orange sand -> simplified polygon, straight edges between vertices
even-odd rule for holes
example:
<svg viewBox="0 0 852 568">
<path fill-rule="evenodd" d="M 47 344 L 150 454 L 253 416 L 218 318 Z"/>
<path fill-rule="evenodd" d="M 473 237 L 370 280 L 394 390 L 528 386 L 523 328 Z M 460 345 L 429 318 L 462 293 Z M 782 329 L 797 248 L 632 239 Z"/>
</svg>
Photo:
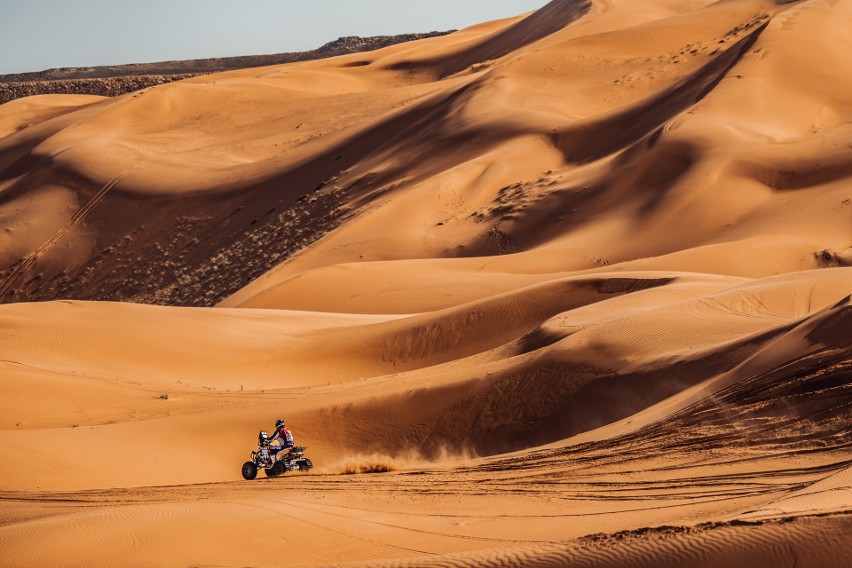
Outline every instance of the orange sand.
<svg viewBox="0 0 852 568">
<path fill-rule="evenodd" d="M 0 413 L 0 566 L 503 566 L 840 566 L 852 556 L 852 75 L 852 0 L 689 0 L 555 0 L 538 12 L 368 54 L 200 77 L 119 97 L 41 96 L 0 105 L 0 271 Z M 318 467 L 310 474 L 244 481 L 239 473 L 258 433 L 283 416 Z M 213 308 L 74 300 L 103 297 L 167 304 L 174 297 L 214 303 Z M 287 214 L 304 204 L 325 204 L 321 213 Z M 390 473 L 356 473 L 372 465 L 389 465 Z M 285 240 L 287 255 L 268 254 Z"/>
</svg>

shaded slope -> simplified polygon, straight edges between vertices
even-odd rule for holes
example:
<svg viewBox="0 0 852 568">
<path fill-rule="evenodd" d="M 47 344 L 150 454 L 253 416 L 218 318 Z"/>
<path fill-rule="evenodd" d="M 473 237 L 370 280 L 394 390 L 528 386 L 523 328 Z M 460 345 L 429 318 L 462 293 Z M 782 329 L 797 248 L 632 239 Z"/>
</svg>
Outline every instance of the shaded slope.
<svg viewBox="0 0 852 568">
<path fill-rule="evenodd" d="M 566 310 L 560 320 L 577 323 L 566 329 L 551 323 L 521 337 L 515 328 L 516 343 L 464 360 L 465 350 L 484 342 L 471 328 L 488 321 L 465 318 L 465 307 L 453 311 L 470 335 L 457 347 L 459 327 L 422 328 L 413 317 L 381 326 L 407 329 L 412 341 L 385 345 L 373 357 L 389 358 L 399 373 L 428 364 L 424 372 L 394 375 L 394 384 L 411 388 L 384 396 L 376 390 L 323 412 L 323 422 L 352 444 L 363 437 L 372 440 L 372 448 L 394 455 L 415 449 L 433 457 L 444 451 L 492 455 L 557 442 L 639 414 L 659 403 L 672 400 L 700 387 L 699 404 L 656 423 L 657 435 L 650 427 L 624 438 L 611 438 L 605 443 L 625 447 L 618 455 L 658 455 L 682 445 L 687 448 L 715 449 L 778 435 L 767 446 L 810 444 L 817 448 L 845 449 L 848 445 L 848 430 L 840 419 L 849 409 L 849 339 L 843 331 L 826 344 L 818 335 L 847 325 L 850 311 L 841 304 L 800 321 L 808 306 L 831 306 L 846 289 L 846 269 L 826 276 L 807 298 L 799 296 L 799 285 L 810 280 L 810 274 L 759 282 L 686 301 L 677 301 L 676 284 L 608 299 L 585 307 Z M 672 303 L 654 308 L 637 308 L 634 314 L 619 314 L 620 305 L 642 304 L 643 296 L 666 297 Z M 715 395 L 702 383 L 735 379 L 716 379 L 727 368 L 738 382 L 722 395 Z M 524 317 L 533 307 L 518 294 L 503 311 Z M 357 340 L 368 348 L 376 339 L 361 334 Z M 584 310 L 597 316 L 584 326 L 581 322 Z M 437 345 L 447 350 L 424 356 L 423 351 Z M 640 453 L 626 447 L 636 440 L 644 448 Z M 797 439 L 779 433 L 785 431 L 801 430 Z M 767 360 L 765 354 L 778 352 L 780 358 Z M 707 434 L 716 425 L 725 434 Z"/>
<path fill-rule="evenodd" d="M 592 5 L 591 0 L 554 0 L 522 20 L 494 33 L 483 40 L 477 40 L 459 50 L 435 59 L 421 59 L 402 61 L 394 64 L 393 69 L 405 69 L 431 73 L 440 78 L 450 76 L 469 68 L 475 64 L 488 62 L 495 60 L 555 33 L 588 13 Z"/>
<path fill-rule="evenodd" d="M 747 23 L 737 32 L 749 32 L 744 37 L 720 53 L 711 55 L 710 61 L 678 84 L 634 106 L 587 125 L 574 126 L 552 133 L 554 144 L 564 154 L 566 162 L 579 164 L 596 161 L 618 152 L 648 136 L 647 146 L 654 146 L 662 132 L 654 132 L 668 121 L 697 103 L 710 93 L 754 44 L 768 25 L 768 16 Z"/>
</svg>

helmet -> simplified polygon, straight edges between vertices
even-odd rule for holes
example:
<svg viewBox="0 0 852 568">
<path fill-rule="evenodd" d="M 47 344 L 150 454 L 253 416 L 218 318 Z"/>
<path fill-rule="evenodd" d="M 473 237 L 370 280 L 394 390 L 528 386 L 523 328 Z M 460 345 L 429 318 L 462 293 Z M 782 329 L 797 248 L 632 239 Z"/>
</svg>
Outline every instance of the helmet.
<svg viewBox="0 0 852 568">
<path fill-rule="evenodd" d="M 283 419 L 280 419 L 275 422 L 276 429 L 280 428 L 285 427 L 285 423 Z"/>
</svg>

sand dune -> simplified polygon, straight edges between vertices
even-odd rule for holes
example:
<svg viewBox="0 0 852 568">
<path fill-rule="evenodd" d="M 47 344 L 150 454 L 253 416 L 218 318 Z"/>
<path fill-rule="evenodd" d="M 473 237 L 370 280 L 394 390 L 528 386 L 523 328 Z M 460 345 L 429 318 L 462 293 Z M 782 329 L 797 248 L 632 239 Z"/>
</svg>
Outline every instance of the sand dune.
<svg viewBox="0 0 852 568">
<path fill-rule="evenodd" d="M 0 461 L 0 566 L 214 566 L 275 565 L 452 566 L 841 566 L 852 552 L 849 481 L 852 464 L 852 219 L 849 54 L 852 1 L 783 2 L 768 0 L 556 0 L 536 12 L 374 52 L 198 77 L 114 98 L 41 95 L 0 105 Z M 239 474 L 258 433 L 284 416 L 316 465 L 312 473 L 246 482 Z"/>
</svg>

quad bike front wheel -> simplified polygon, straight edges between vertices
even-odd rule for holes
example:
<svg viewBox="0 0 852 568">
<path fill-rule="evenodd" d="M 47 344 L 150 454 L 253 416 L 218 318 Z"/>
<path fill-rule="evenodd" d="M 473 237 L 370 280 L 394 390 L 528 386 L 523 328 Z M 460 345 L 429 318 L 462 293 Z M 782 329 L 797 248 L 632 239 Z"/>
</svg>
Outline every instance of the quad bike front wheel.
<svg viewBox="0 0 852 568">
<path fill-rule="evenodd" d="M 258 469 L 256 464 L 250 461 L 243 463 L 242 470 L 242 474 L 245 480 L 252 480 L 257 477 Z"/>
</svg>

